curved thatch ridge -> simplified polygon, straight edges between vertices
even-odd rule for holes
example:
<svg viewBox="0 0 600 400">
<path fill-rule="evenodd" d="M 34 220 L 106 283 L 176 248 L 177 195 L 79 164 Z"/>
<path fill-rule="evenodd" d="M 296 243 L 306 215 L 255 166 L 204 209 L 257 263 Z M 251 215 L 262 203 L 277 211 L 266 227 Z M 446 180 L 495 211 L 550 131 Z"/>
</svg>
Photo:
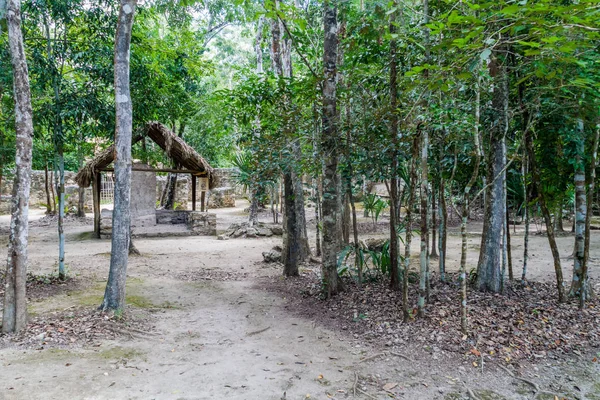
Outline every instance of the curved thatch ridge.
<svg viewBox="0 0 600 400">
<path fill-rule="evenodd" d="M 144 128 L 143 135 L 150 138 L 166 152 L 167 156 L 178 164 L 181 168 L 208 175 L 209 179 L 209 188 L 212 189 L 216 186 L 214 171 L 207 161 L 182 139 L 176 135 L 164 125 L 158 122 L 148 122 Z M 75 180 L 80 187 L 88 187 L 91 183 L 98 171 L 109 166 L 113 162 L 115 154 L 115 146 L 113 144 L 90 161 L 79 171 L 75 178 Z M 139 136 L 133 139 L 133 145 L 141 140 L 144 136 Z"/>
</svg>

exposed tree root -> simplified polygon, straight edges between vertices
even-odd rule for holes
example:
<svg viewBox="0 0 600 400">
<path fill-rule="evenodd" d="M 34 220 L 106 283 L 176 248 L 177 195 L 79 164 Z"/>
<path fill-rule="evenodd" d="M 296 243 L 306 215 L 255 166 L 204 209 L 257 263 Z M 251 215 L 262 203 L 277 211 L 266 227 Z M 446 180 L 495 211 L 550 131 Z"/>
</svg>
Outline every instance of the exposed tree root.
<svg viewBox="0 0 600 400">
<path fill-rule="evenodd" d="M 370 361 L 383 356 L 386 356 L 387 354 L 386 352 L 382 352 L 369 357 L 363 359 L 358 362 L 359 364 L 362 363 Z"/>
<path fill-rule="evenodd" d="M 507 368 L 501 365 L 498 366 L 508 373 L 512 378 L 523 382 L 527 384 L 533 388 L 535 392 L 534 391 L 533 399 L 537 399 L 538 395 L 546 394 L 552 396 L 556 398 L 561 398 L 561 396 L 553 392 L 547 391 L 540 388 L 538 384 L 530 380 L 517 376 L 511 371 Z"/>
<path fill-rule="evenodd" d="M 247 334 L 246 336 L 253 336 L 264 332 L 270 329 L 271 327 L 269 326 L 260 330 L 248 333 Z"/>
</svg>

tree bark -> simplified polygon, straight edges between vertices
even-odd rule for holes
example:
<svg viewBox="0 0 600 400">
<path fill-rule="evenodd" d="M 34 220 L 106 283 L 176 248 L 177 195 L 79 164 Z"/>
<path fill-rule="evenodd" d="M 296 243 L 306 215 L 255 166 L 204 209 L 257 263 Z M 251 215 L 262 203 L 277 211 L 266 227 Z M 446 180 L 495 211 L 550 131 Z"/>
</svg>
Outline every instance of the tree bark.
<svg viewBox="0 0 600 400">
<path fill-rule="evenodd" d="M 529 235 L 530 231 L 529 204 L 530 199 L 529 190 L 527 182 L 528 168 L 528 164 L 527 149 L 525 149 L 523 157 L 522 174 L 523 178 L 524 198 L 525 199 L 523 208 L 524 212 L 524 222 L 525 226 L 523 252 L 523 266 L 522 270 L 521 283 L 524 285 L 526 281 L 527 271 L 529 252 Z"/>
<path fill-rule="evenodd" d="M 412 155 L 410 163 L 410 182 L 407 189 L 409 191 L 408 195 L 406 217 L 406 230 L 404 262 L 402 288 L 403 299 L 402 303 L 403 313 L 403 321 L 408 322 L 410 318 L 410 309 L 408 301 L 409 278 L 411 255 L 413 212 L 413 205 L 415 201 L 415 191 L 417 183 L 417 169 L 416 164 L 418 156 L 418 138 L 414 138 L 412 146 Z"/>
<path fill-rule="evenodd" d="M 480 133 L 481 89 L 479 75 L 476 82 L 475 115 L 475 121 L 473 139 L 475 147 L 475 157 L 474 168 L 471 177 L 464 190 L 463 197 L 463 203 L 461 223 L 461 254 L 459 274 L 460 274 L 461 296 L 461 332 L 466 335 L 468 331 L 467 287 L 467 279 L 466 268 L 468 244 L 467 229 L 467 225 L 470 212 L 469 196 L 472 188 L 475 184 L 479 175 L 479 168 L 481 161 L 481 153 Z"/>
<path fill-rule="evenodd" d="M 390 43 L 390 75 L 389 80 L 390 102 L 390 121 L 391 155 L 391 166 L 390 188 L 389 192 L 390 198 L 390 284 L 391 290 L 400 290 L 399 250 L 399 244 L 397 231 L 398 219 L 397 221 L 398 185 L 398 149 L 399 145 L 398 140 L 398 117 L 397 110 L 398 106 L 397 63 L 397 40 L 392 36 Z M 389 30 L 391 35 L 395 35 L 396 29 L 396 12 L 392 12 L 390 16 Z M 393 6 L 397 7 L 397 2 L 394 0 Z"/>
<path fill-rule="evenodd" d="M 131 35 L 137 0 L 120 0 L 120 7 L 115 39 L 114 78 L 116 113 L 116 122 L 115 143 L 116 151 L 114 163 L 115 167 L 115 185 L 110 268 L 108 280 L 103 301 L 100 307 L 103 310 L 124 310 L 125 302 L 126 276 L 130 238 L 130 205 L 132 160 L 131 159 L 132 133 L 132 107 L 130 91 L 130 53 Z"/>
<path fill-rule="evenodd" d="M 52 214 L 52 209 L 50 191 L 49 185 L 50 187 L 51 183 L 49 180 L 49 178 L 48 165 L 46 161 L 44 168 L 45 176 L 44 186 L 45 184 L 46 202 L 46 214 L 48 215 Z"/>
<path fill-rule="evenodd" d="M 596 130 L 592 146 L 592 156 L 589 171 L 589 177 L 587 191 L 587 201 L 588 207 L 586 211 L 585 230 L 584 254 L 582 266 L 582 271 L 583 285 L 584 290 L 580 290 L 579 307 L 583 310 L 586 300 L 591 298 L 595 295 L 593 294 L 591 284 L 589 284 L 589 263 L 590 241 L 590 235 L 591 219 L 593 215 L 593 195 L 595 191 L 595 187 L 598 145 L 600 140 L 600 119 L 596 126 Z"/>
<path fill-rule="evenodd" d="M 57 188 L 58 198 L 59 196 L 58 208 L 59 206 L 58 215 L 58 224 L 59 250 L 58 271 L 59 279 L 64 280 L 66 279 L 65 263 L 65 243 L 64 226 L 65 204 L 65 172 L 63 148 L 62 143 L 58 148 L 58 152 L 57 156 L 58 160 L 58 170 L 59 176 Z"/>
<path fill-rule="evenodd" d="M 506 67 L 494 56 L 489 65 L 490 73 L 493 78 L 492 108 L 494 117 L 490 130 L 489 141 L 490 154 L 487 173 L 488 187 L 486 194 L 486 202 L 482 240 L 477 272 L 478 272 L 476 286 L 481 291 L 499 292 L 501 288 L 501 254 L 502 228 L 504 224 L 505 214 L 502 173 L 505 165 L 502 142 L 508 128 L 508 85 Z"/>
<path fill-rule="evenodd" d="M 447 237 L 447 228 L 448 214 L 445 189 L 445 180 L 442 172 L 440 172 L 439 195 L 439 200 L 440 204 L 439 211 L 439 239 L 438 243 L 439 249 L 439 266 L 440 280 L 445 283 L 445 269 Z M 443 146 L 440 146 L 440 160 L 443 153 Z"/>
<path fill-rule="evenodd" d="M 257 25 L 256 32 L 257 30 L 255 41 L 256 69 L 257 76 L 261 76 L 264 72 L 262 48 L 262 40 L 263 28 L 265 17 L 260 15 Z M 253 178 L 250 184 L 250 200 L 249 219 L 248 221 L 250 226 L 254 226 L 258 221 L 258 217 L 259 201 L 258 196 L 259 190 L 258 185 Z M 257 106 L 257 113 L 255 121 L 255 125 L 256 135 L 260 135 L 261 129 L 260 106 Z M 274 201 L 273 196 L 271 196 L 271 205 L 272 211 Z"/>
<path fill-rule="evenodd" d="M 583 276 L 583 267 L 585 247 L 585 231 L 587 211 L 588 206 L 586 192 L 586 176 L 583 156 L 585 139 L 584 122 L 580 118 L 578 121 L 578 133 L 579 133 L 575 166 L 574 182 L 575 188 L 575 228 L 574 261 L 573 273 L 571 286 L 569 292 L 569 297 L 581 297 L 580 292 L 584 281 Z"/>
<path fill-rule="evenodd" d="M 23 38 L 21 28 L 21 0 L 6 0 L 6 17 L 8 29 L 8 42 L 13 73 L 14 100 L 15 98 L 16 166 L 11 213 L 7 266 L 5 278 L 5 289 L 2 328 L 2 332 L 6 333 L 19 331 L 25 328 L 27 323 L 26 282 L 28 250 L 28 207 L 31 183 L 33 124 L 30 87 Z"/>
<path fill-rule="evenodd" d="M 303 187 L 301 177 L 296 170 L 296 165 L 301 158 L 301 150 L 298 141 L 293 132 L 293 126 L 292 99 L 287 95 L 285 99 L 287 110 L 284 114 L 284 135 L 292 149 L 293 162 L 288 163 L 283 172 L 284 196 L 285 213 L 284 218 L 284 229 L 282 259 L 284 266 L 284 276 L 297 276 L 300 263 L 304 261 L 310 254 L 306 229 Z M 281 78 L 291 79 L 293 75 L 291 56 L 291 38 L 283 38 L 283 22 L 278 19 L 273 19 L 271 24 L 272 38 L 272 50 L 273 64 L 276 74 Z M 279 2 L 275 1 L 274 6 L 278 8 Z"/>
<path fill-rule="evenodd" d="M 324 0 L 324 79 L 322 89 L 323 102 L 321 146 L 324 162 L 322 211 L 323 215 L 322 272 L 322 285 L 325 297 L 328 298 L 338 293 L 341 289 L 341 283 L 337 271 L 337 254 L 339 247 L 339 238 L 338 233 L 339 217 L 338 199 L 340 195 L 338 180 L 338 138 L 336 88 L 338 39 L 337 6 L 337 0 Z"/>
<path fill-rule="evenodd" d="M 420 275 L 418 305 L 418 313 L 421 318 L 425 315 L 425 307 L 428 288 L 429 259 L 428 258 L 429 229 L 428 222 L 428 154 L 429 144 L 428 129 L 424 128 L 421 134 L 421 156 L 420 160 L 421 166 L 420 207 L 421 223 L 420 261 Z"/>
<path fill-rule="evenodd" d="M 432 185 L 431 206 L 431 243 L 430 258 L 439 258 L 438 252 L 437 239 L 437 223 L 438 225 L 437 216 L 437 208 L 438 210 L 437 203 L 438 199 L 436 196 L 436 190 L 435 185 Z"/>
</svg>

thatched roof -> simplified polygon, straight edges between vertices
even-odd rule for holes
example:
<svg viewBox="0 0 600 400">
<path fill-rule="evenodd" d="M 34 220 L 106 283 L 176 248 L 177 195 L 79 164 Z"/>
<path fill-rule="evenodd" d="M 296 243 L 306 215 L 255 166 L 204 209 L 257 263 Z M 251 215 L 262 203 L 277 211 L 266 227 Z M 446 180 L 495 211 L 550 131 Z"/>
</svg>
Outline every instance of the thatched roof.
<svg viewBox="0 0 600 400">
<path fill-rule="evenodd" d="M 183 169 L 194 171 L 200 174 L 207 174 L 209 178 L 209 186 L 212 190 L 216 184 L 214 171 L 207 161 L 182 139 L 161 123 L 157 122 L 150 122 L 144 127 L 142 135 L 135 137 L 132 141 L 132 145 L 142 140 L 145 135 L 150 138 L 166 152 L 167 156 Z M 75 178 L 77 184 L 81 187 L 88 187 L 98 171 L 108 167 L 113 162 L 115 154 L 115 146 L 113 144 L 90 161 L 79 171 Z"/>
</svg>

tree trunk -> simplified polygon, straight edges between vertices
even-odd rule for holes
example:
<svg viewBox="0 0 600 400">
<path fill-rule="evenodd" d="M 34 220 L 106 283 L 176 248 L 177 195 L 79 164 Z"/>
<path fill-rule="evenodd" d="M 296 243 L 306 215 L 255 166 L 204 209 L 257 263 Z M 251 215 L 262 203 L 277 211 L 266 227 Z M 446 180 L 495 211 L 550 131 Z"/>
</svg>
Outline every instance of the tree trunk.
<svg viewBox="0 0 600 400">
<path fill-rule="evenodd" d="M 178 174 L 169 172 L 167 177 L 163 201 L 162 207 L 166 210 L 173 210 L 175 206 L 176 190 Z M 179 167 L 175 164 L 173 164 L 174 169 Z"/>
<path fill-rule="evenodd" d="M 533 177 L 532 178 L 533 184 L 535 184 L 539 203 L 544 218 L 547 231 L 547 235 L 553 258 L 559 302 L 565 302 L 565 289 L 559 251 L 556 243 L 551 216 L 546 201 L 544 192 L 542 192 L 540 174 L 538 170 L 531 134 L 526 132 L 526 137 L 525 142 L 528 153 L 528 157 Z"/>
<path fill-rule="evenodd" d="M 506 237 L 507 263 L 509 276 L 509 280 L 514 280 L 514 273 L 512 259 L 511 239 L 510 226 L 510 215 L 508 206 L 507 204 L 506 213 Z"/>
<path fill-rule="evenodd" d="M 425 316 L 425 305 L 429 300 L 430 289 L 429 250 L 429 194 L 428 171 L 429 133 L 429 127 L 427 125 L 421 132 L 421 160 L 420 158 L 421 170 L 420 205 L 421 222 L 420 243 L 420 276 L 418 306 L 418 314 L 421 318 Z M 429 0 L 423 0 L 423 27 L 425 39 L 425 58 L 426 62 L 430 62 L 430 50 L 429 29 L 427 25 L 429 22 Z M 429 93 L 427 90 L 424 97 L 426 106 L 429 106 Z M 429 77 L 429 69 L 424 69 L 424 77 L 427 81 Z"/>
<path fill-rule="evenodd" d="M 59 250 L 58 271 L 59 279 L 63 280 L 66 278 L 65 263 L 65 243 L 64 226 L 65 204 L 65 172 L 63 146 L 59 145 L 57 157 L 58 159 L 58 170 L 59 176 L 57 190 L 59 200 L 58 205 L 59 208 L 58 213 L 58 224 Z"/>
<path fill-rule="evenodd" d="M 265 17 L 260 15 L 257 25 L 257 30 L 255 42 L 255 53 L 257 60 L 256 72 L 260 77 L 264 73 L 262 47 L 262 36 Z M 258 214 L 259 202 L 258 195 L 259 191 L 258 186 L 254 179 L 252 179 L 250 185 L 250 199 L 249 222 L 249 226 L 254 226 L 258 221 Z M 261 129 L 260 106 L 257 106 L 257 113 L 255 123 L 256 134 L 260 136 Z M 271 197 L 271 209 L 273 210 L 274 199 L 272 195 Z"/>
<path fill-rule="evenodd" d="M 44 169 L 45 175 L 44 174 L 45 179 L 44 183 L 45 187 L 46 199 L 46 214 L 48 215 L 52 214 L 52 206 L 51 201 L 50 190 L 49 185 L 50 187 L 51 183 L 49 180 L 49 178 L 48 165 L 46 161 Z"/>
<path fill-rule="evenodd" d="M 402 308 L 403 306 L 403 321 L 408 322 L 410 318 L 410 309 L 408 301 L 409 278 L 411 255 L 412 233 L 412 223 L 413 205 L 415 201 L 415 192 L 417 181 L 416 161 L 418 157 L 418 138 L 414 138 L 412 146 L 412 155 L 410 165 L 410 181 L 407 190 L 409 190 L 407 203 L 406 220 L 406 230 L 405 247 L 403 277 L 402 289 L 403 295 Z"/>
<path fill-rule="evenodd" d="M 8 42 L 13 73 L 14 100 L 15 98 L 16 165 L 11 212 L 11 220 L 9 238 L 2 325 L 2 332 L 6 333 L 20 331 L 26 327 L 27 320 L 26 285 L 28 247 L 28 207 L 31 182 L 33 124 L 30 88 L 24 45 L 21 28 L 21 4 L 19 0 L 6 0 L 6 17 L 8 29 Z"/>
<path fill-rule="evenodd" d="M 432 185 L 431 206 L 431 243 L 430 258 L 439 258 L 438 252 L 437 239 L 437 223 L 438 225 L 437 216 L 437 206 L 436 189 L 434 185 Z"/>
<path fill-rule="evenodd" d="M 501 288 L 501 254 L 502 228 L 504 224 L 505 216 L 502 173 L 505 165 L 502 142 L 508 128 L 508 86 L 506 68 L 499 59 L 493 58 L 489 65 L 490 73 L 493 78 L 492 108 L 494 117 L 490 131 L 489 157 L 487 177 L 488 183 L 488 189 L 486 193 L 486 201 L 483 231 L 480 254 L 478 263 L 477 288 L 481 291 L 499 292 Z"/>
<path fill-rule="evenodd" d="M 507 242 L 508 232 L 509 226 L 508 226 L 507 203 L 506 169 L 502 173 L 502 199 L 504 214 L 504 219 L 502 225 L 502 267 L 500 289 L 501 293 L 504 293 L 505 282 L 507 266 L 508 262 L 508 254 Z M 502 139 L 503 162 L 506 166 L 506 141 L 504 136 Z"/>
<path fill-rule="evenodd" d="M 299 144 L 293 129 L 292 99 L 288 95 L 285 99 L 286 105 L 286 111 L 284 117 L 284 135 L 287 141 L 292 140 L 289 144 L 292 148 L 293 162 L 288 163 L 283 173 L 285 214 L 284 221 L 284 228 L 282 260 L 284 265 L 284 276 L 297 276 L 299 265 L 309 256 L 310 252 L 306 230 L 303 187 L 301 177 L 296 170 L 296 165 L 302 156 Z M 292 79 L 291 38 L 283 39 L 283 23 L 277 19 L 273 19 L 271 26 L 272 30 L 272 49 L 274 69 L 279 77 Z M 279 8 L 277 0 L 274 7 Z"/>
<path fill-rule="evenodd" d="M 342 231 L 343 245 L 345 246 L 349 245 L 350 241 L 350 235 L 351 215 L 350 202 L 348 194 L 348 182 L 346 182 L 344 189 L 343 203 L 342 210 Z"/>
<path fill-rule="evenodd" d="M 577 146 L 577 152 L 575 166 L 574 182 L 575 186 L 575 241 L 574 262 L 572 282 L 569 292 L 569 297 L 581 297 L 580 291 L 582 287 L 583 279 L 583 267 L 585 247 L 585 229 L 587 212 L 586 179 L 584 162 L 583 158 L 585 138 L 584 125 L 583 120 L 578 120 L 578 130 L 579 134 Z"/>
<path fill-rule="evenodd" d="M 130 225 L 129 232 L 129 238 L 128 255 L 141 255 L 140 251 L 137 249 L 133 241 L 133 230 Z"/>
<path fill-rule="evenodd" d="M 521 282 L 524 285 L 526 281 L 528 260 L 529 254 L 529 235 L 530 231 L 529 204 L 530 198 L 529 194 L 529 190 L 527 182 L 528 168 L 528 163 L 527 150 L 525 149 L 523 157 L 522 174 L 523 178 L 524 198 L 525 199 L 523 208 L 525 229 L 524 235 L 523 264 Z"/>
<path fill-rule="evenodd" d="M 51 181 L 50 187 L 51 195 L 52 215 L 56 214 L 56 198 L 54 186 L 55 185 L 51 183 L 55 181 L 55 176 L 54 167 L 50 172 L 50 183 Z"/>
<path fill-rule="evenodd" d="M 337 168 L 338 164 L 338 137 L 336 89 L 338 39 L 337 12 L 337 0 L 324 0 L 324 79 L 322 86 L 323 106 L 322 120 L 323 128 L 321 138 L 321 145 L 324 162 L 323 187 L 323 201 L 322 210 L 323 214 L 322 273 L 322 285 L 325 297 L 328 298 L 338 293 L 341 289 L 341 282 L 337 273 L 337 254 L 339 247 L 338 224 L 339 224 L 338 205 L 339 189 Z"/>
<path fill-rule="evenodd" d="M 477 181 L 479 173 L 479 168 L 481 161 L 481 155 L 480 130 L 481 92 L 480 79 L 478 76 L 476 85 L 475 114 L 475 121 L 473 138 L 475 146 L 475 157 L 474 168 L 470 179 L 465 188 L 463 195 L 463 205 L 461 223 L 461 254 L 459 274 L 460 274 L 461 296 L 461 332 L 466 335 L 468 331 L 467 289 L 467 279 L 466 268 L 468 244 L 467 230 L 467 226 L 470 210 L 469 199 L 470 191 Z M 454 178 L 455 169 L 452 174 Z"/>
<path fill-rule="evenodd" d="M 390 41 L 390 76 L 389 80 L 390 102 L 390 136 L 392 145 L 391 150 L 391 176 L 390 189 L 389 193 L 390 197 L 390 243 L 389 247 L 390 255 L 390 288 L 395 291 L 400 289 L 399 250 L 399 244 L 397 230 L 398 177 L 398 116 L 397 112 L 398 104 L 397 65 L 397 41 L 394 37 L 396 30 L 396 12 L 390 13 L 390 22 L 389 27 L 392 38 Z M 398 3 L 394 0 L 394 7 Z"/>
<path fill-rule="evenodd" d="M 593 294 L 591 284 L 589 284 L 589 263 L 590 241 L 590 235 L 591 219 L 593 215 L 593 196 L 595 189 L 596 170 L 598 145 L 600 140 L 600 119 L 597 125 L 592 147 L 592 156 L 589 171 L 589 177 L 587 191 L 587 204 L 589 205 L 586 211 L 584 253 L 582 268 L 583 285 L 584 290 L 580 290 L 580 297 L 579 305 L 580 309 L 584 308 L 586 300 L 591 298 L 595 295 Z"/>
<path fill-rule="evenodd" d="M 115 167 L 115 179 L 114 202 L 110 268 L 108 280 L 101 308 L 103 310 L 124 310 L 125 304 L 126 275 L 130 237 L 130 202 L 131 180 L 132 112 L 132 107 L 130 91 L 130 54 L 131 34 L 137 0 L 120 0 L 120 7 L 115 39 L 114 78 L 116 113 L 116 122 L 115 143 L 116 151 L 114 163 Z"/>
<path fill-rule="evenodd" d="M 428 261 L 428 245 L 429 241 L 428 222 L 428 158 L 429 140 L 427 127 L 421 132 L 421 159 L 420 157 L 421 171 L 420 202 L 421 225 L 420 260 L 420 276 L 419 287 L 418 310 L 418 315 L 422 318 L 425 314 L 425 306 L 428 289 L 428 274 L 429 268 Z"/>
<path fill-rule="evenodd" d="M 440 173 L 439 196 L 440 205 L 439 210 L 440 225 L 439 230 L 439 264 L 440 280 L 445 283 L 445 270 L 447 235 L 448 212 L 446 199 L 445 186 L 445 180 L 441 171 Z M 443 154 L 443 146 L 440 146 L 440 161 Z M 443 144 L 445 139 L 441 139 Z"/>
<path fill-rule="evenodd" d="M 315 185 L 315 209 L 316 231 L 315 236 L 316 246 L 316 256 L 319 257 L 322 255 L 321 236 L 322 225 L 321 210 L 321 196 L 320 179 L 317 177 Z"/>
</svg>

